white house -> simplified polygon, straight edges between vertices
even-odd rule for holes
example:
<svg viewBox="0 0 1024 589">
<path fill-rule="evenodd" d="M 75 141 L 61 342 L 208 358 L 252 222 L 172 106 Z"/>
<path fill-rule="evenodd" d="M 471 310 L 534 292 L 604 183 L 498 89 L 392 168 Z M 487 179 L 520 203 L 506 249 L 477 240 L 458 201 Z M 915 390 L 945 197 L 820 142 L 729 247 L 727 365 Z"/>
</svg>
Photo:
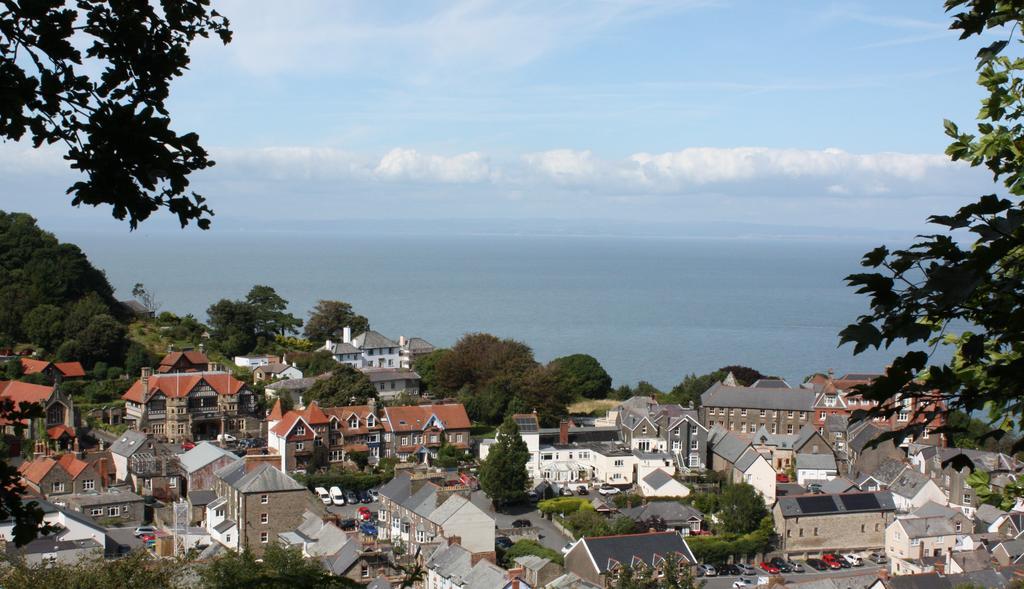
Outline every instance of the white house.
<svg viewBox="0 0 1024 589">
<path fill-rule="evenodd" d="M 273 363 L 279 361 L 278 357 L 267 355 L 247 355 L 243 356 L 234 356 L 234 362 L 236 366 L 252 370 L 258 367 Z"/>
<path fill-rule="evenodd" d="M 642 477 L 638 477 L 637 484 L 642 495 L 646 497 L 687 497 L 690 493 L 690 489 L 674 478 L 670 472 L 663 468 L 659 468 L 650 472 L 646 475 Z"/>
<path fill-rule="evenodd" d="M 397 368 L 402 365 L 401 350 L 400 344 L 375 331 L 367 331 L 352 338 L 350 328 L 346 327 L 342 332 L 342 341 L 338 342 L 328 339 L 323 348 L 331 353 L 335 360 L 358 369 L 365 368 Z"/>
<path fill-rule="evenodd" d="M 275 380 L 292 379 L 300 379 L 304 376 L 302 371 L 297 368 L 297 366 L 278 362 L 272 362 L 256 367 L 253 372 L 253 377 L 255 382 L 267 382 Z"/>
<path fill-rule="evenodd" d="M 838 476 L 838 467 L 835 458 L 833 454 L 821 454 L 797 453 L 795 459 L 795 468 L 798 484 L 804 486 L 810 482 L 820 482 L 832 480 Z"/>
<path fill-rule="evenodd" d="M 776 472 L 769 462 L 764 456 L 750 448 L 740 458 L 734 465 L 734 471 L 733 480 L 737 482 L 741 481 L 751 485 L 764 498 L 766 505 L 772 506 L 776 498 Z"/>
</svg>

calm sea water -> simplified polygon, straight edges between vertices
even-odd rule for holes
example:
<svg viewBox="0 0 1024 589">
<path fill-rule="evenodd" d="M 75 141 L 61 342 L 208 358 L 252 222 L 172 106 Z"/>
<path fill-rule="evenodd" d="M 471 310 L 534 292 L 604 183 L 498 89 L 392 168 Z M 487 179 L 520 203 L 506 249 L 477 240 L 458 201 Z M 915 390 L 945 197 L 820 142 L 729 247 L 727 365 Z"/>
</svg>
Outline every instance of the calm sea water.
<svg viewBox="0 0 1024 589">
<path fill-rule="evenodd" d="M 858 260 L 874 243 L 822 243 L 777 241 L 554 237 L 339 236 L 288 234 L 200 234 L 190 232 L 172 235 L 59 235 L 80 244 L 96 265 L 104 268 L 120 296 L 128 297 L 133 283 L 144 282 L 163 303 L 163 309 L 205 318 L 205 308 L 221 297 L 241 298 L 254 283 L 274 286 L 301 318 L 321 298 L 346 300 L 370 319 L 373 328 L 395 339 L 400 335 L 423 337 L 439 346 L 450 345 L 466 332 L 483 331 L 527 342 L 541 361 L 577 352 L 595 355 L 619 384 L 646 380 L 666 389 L 690 372 L 703 373 L 728 364 L 742 364 L 796 381 L 815 371 L 879 371 L 893 353 L 866 353 L 854 358 L 850 347 L 837 348 L 837 332 L 867 308 L 867 300 L 843 285 L 842 277 L 858 269 Z"/>
</svg>

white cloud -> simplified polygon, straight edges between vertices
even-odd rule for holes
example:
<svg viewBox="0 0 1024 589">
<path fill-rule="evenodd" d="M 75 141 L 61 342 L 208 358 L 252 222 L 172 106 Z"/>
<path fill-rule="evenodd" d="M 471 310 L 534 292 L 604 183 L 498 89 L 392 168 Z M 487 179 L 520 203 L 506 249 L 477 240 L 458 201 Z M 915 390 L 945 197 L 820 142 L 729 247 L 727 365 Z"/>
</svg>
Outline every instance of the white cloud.
<svg viewBox="0 0 1024 589">
<path fill-rule="evenodd" d="M 523 155 L 522 160 L 528 167 L 536 170 L 548 176 L 555 181 L 562 184 L 593 183 L 597 172 L 597 164 L 590 150 L 578 151 L 566 149 L 557 149 L 548 151 Z"/>
<path fill-rule="evenodd" d="M 491 173 L 488 159 L 478 152 L 470 152 L 449 157 L 423 154 L 413 149 L 396 148 L 384 155 L 374 170 L 374 174 L 379 178 L 390 179 L 450 183 L 469 183 L 478 182 L 488 179 Z"/>
</svg>

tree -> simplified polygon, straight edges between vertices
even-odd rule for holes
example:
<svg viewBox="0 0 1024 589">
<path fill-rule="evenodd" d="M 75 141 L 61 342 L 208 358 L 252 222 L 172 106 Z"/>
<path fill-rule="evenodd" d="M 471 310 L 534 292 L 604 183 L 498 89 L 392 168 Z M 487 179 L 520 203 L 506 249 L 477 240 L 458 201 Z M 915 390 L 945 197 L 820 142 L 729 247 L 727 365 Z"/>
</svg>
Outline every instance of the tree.
<svg viewBox="0 0 1024 589">
<path fill-rule="evenodd" d="M 525 496 L 529 478 L 526 468 L 529 457 L 529 450 L 520 435 L 518 426 L 509 415 L 499 428 L 496 435 L 496 442 L 491 448 L 486 460 L 480 466 L 479 477 L 481 488 L 490 499 L 496 508 L 522 500 Z"/>
<path fill-rule="evenodd" d="M 260 560 L 253 553 L 247 550 L 240 552 L 229 551 L 213 561 L 200 572 L 203 587 L 210 589 L 247 589 L 253 587 L 279 588 L 304 587 L 314 589 L 340 587 L 359 587 L 362 586 L 346 578 L 334 576 L 325 569 L 317 559 L 306 559 L 298 549 L 284 547 L 276 543 L 268 543 Z"/>
<path fill-rule="evenodd" d="M 468 453 L 464 450 L 453 445 L 449 441 L 446 436 L 442 436 L 442 441 L 437 453 L 437 458 L 432 462 L 435 466 L 443 468 L 456 468 L 469 459 Z"/>
<path fill-rule="evenodd" d="M 321 407 L 329 407 L 365 404 L 369 398 L 377 398 L 377 392 L 365 374 L 345 364 L 339 364 L 328 378 L 316 381 L 304 396 L 307 402 L 317 401 Z"/>
<path fill-rule="evenodd" d="M 278 335 L 286 335 L 291 332 L 296 334 L 303 321 L 286 312 L 288 301 L 279 296 L 273 288 L 265 285 L 254 285 L 246 296 L 246 303 L 251 306 L 254 320 L 254 326 L 257 334 Z"/>
<path fill-rule="evenodd" d="M 160 309 L 161 303 L 156 298 L 154 293 L 146 288 L 142 283 L 137 283 L 133 286 L 132 295 L 151 313 L 155 313 Z"/>
<path fill-rule="evenodd" d="M 127 332 L 124 326 L 109 315 L 103 314 L 92 318 L 86 327 L 77 338 L 84 356 L 81 360 L 89 365 L 102 360 L 109 364 L 120 365 L 124 364 L 124 356 L 128 345 Z"/>
<path fill-rule="evenodd" d="M 128 345 L 125 355 L 124 363 L 125 373 L 131 376 L 139 375 L 142 367 L 154 366 L 159 359 L 143 345 L 132 340 Z"/>
<path fill-rule="evenodd" d="M 516 566 L 515 559 L 522 556 L 533 555 L 548 559 L 560 565 L 564 563 L 563 555 L 557 551 L 546 547 L 534 540 L 528 539 L 523 539 L 515 542 L 512 547 L 505 551 L 502 560 L 502 564 L 507 568 L 512 568 Z"/>
<path fill-rule="evenodd" d="M 48 350 L 54 350 L 60 345 L 64 338 L 64 331 L 63 326 L 64 312 L 59 307 L 49 304 L 43 304 L 35 307 L 26 315 L 22 323 L 22 330 L 31 342 Z"/>
<path fill-rule="evenodd" d="M 501 375 L 521 374 L 537 365 L 531 349 L 523 343 L 508 339 L 503 339 L 482 332 L 464 335 L 451 349 L 451 354 L 444 355 L 436 364 L 436 383 L 448 391 L 458 391 L 465 386 L 475 391 L 480 389 L 493 379 Z"/>
<path fill-rule="evenodd" d="M 311 353 L 288 353 L 289 360 L 294 361 L 305 377 L 309 377 L 316 376 L 330 372 L 338 366 L 331 353 L 325 350 L 318 350 Z"/>
<path fill-rule="evenodd" d="M 319 300 L 314 308 L 310 313 L 304 329 L 304 336 L 308 339 L 319 344 L 329 339 L 337 339 L 343 328 L 349 327 L 354 335 L 370 330 L 370 321 L 366 317 L 354 313 L 352 305 L 343 301 L 327 300 Z"/>
<path fill-rule="evenodd" d="M 722 371 L 717 371 L 702 375 L 691 374 L 685 377 L 682 382 L 674 387 L 667 395 L 667 402 L 685 405 L 692 404 L 693 407 L 700 407 L 701 403 L 701 395 L 709 389 L 715 384 L 720 382 L 726 377 L 727 373 Z"/>
<path fill-rule="evenodd" d="M 559 374 L 554 370 L 545 366 L 536 366 L 520 375 L 512 374 L 509 384 L 514 396 L 508 412 L 513 413 L 526 413 L 536 411 L 543 427 L 557 426 L 561 418 L 567 415 L 567 404 L 574 400 L 574 394 L 564 387 L 565 382 L 559 378 Z"/>
<path fill-rule="evenodd" d="M 449 349 L 441 348 L 436 349 L 432 352 L 416 359 L 413 364 L 413 368 L 420 376 L 421 387 L 435 397 L 442 397 L 452 393 L 439 385 L 437 381 L 437 365 L 443 358 L 452 353 Z"/>
<path fill-rule="evenodd" d="M 23 502 L 22 498 L 27 490 L 22 482 L 19 470 L 5 460 L 6 455 L 0 455 L 0 521 L 13 520 L 13 539 L 16 546 L 21 546 L 31 541 L 39 535 L 54 531 L 47 525 L 43 525 L 43 513 L 36 501 Z M 41 404 L 23 402 L 16 404 L 10 399 L 3 397 L 0 401 L 0 423 L 11 424 L 15 438 L 21 438 L 26 428 L 25 423 L 32 419 L 42 418 L 44 414 Z"/>
<path fill-rule="evenodd" d="M 72 304 L 67 312 L 63 322 L 64 333 L 66 338 L 78 338 L 81 332 L 85 330 L 95 317 L 103 315 L 110 315 L 109 306 L 105 304 L 101 297 L 95 293 L 89 293 Z"/>
<path fill-rule="evenodd" d="M 722 530 L 729 533 L 744 534 L 756 530 L 762 520 L 768 513 L 763 499 L 752 486 L 746 483 L 738 483 L 725 486 L 719 498 L 717 516 Z"/>
<path fill-rule="evenodd" d="M 560 381 L 562 389 L 573 399 L 581 398 L 596 399 L 606 398 L 611 390 L 613 381 L 595 357 L 585 354 L 576 354 L 551 360 L 549 367 Z"/>
<path fill-rule="evenodd" d="M 143 587 L 150 589 L 161 589 L 186 586 L 180 580 L 189 574 L 186 569 L 195 565 L 172 559 L 153 559 L 144 550 L 136 550 L 118 559 L 108 560 L 102 558 L 84 559 L 72 563 L 58 562 L 41 562 L 30 566 L 21 558 L 10 559 L 4 574 L 4 588 L 9 589 L 36 589 L 40 587 L 63 587 L 72 588 L 101 587 L 113 589 L 136 589 Z"/>
<path fill-rule="evenodd" d="M 757 370 L 749 367 L 737 365 L 731 365 L 720 368 L 716 371 L 727 374 L 731 372 L 738 383 L 742 386 L 749 386 L 760 379 L 767 377 Z"/>
<path fill-rule="evenodd" d="M 193 220 L 202 229 L 208 228 L 212 212 L 201 195 L 188 191 L 190 173 L 212 166 L 195 133 L 180 134 L 172 130 L 166 103 L 172 81 L 184 72 L 190 61 L 188 50 L 194 38 L 216 35 L 226 44 L 231 37 L 227 19 L 208 7 L 206 0 L 116 3 L 51 0 L 44 3 L 4 2 L 0 7 L 0 69 L 6 91 L 0 101 L 0 136 L 11 141 L 30 137 L 34 147 L 61 142 L 71 168 L 80 171 L 83 177 L 68 189 L 73 205 L 110 205 L 115 219 L 128 219 L 132 229 L 163 206 L 176 215 L 183 227 Z"/>
<path fill-rule="evenodd" d="M 906 399 L 916 410 L 905 426 L 875 441 L 919 436 L 934 418 L 954 411 L 985 416 L 987 430 L 977 442 L 990 438 L 1000 439 L 1024 426 L 1024 408 L 1020 394 L 1024 387 L 1024 276 L 1024 153 L 1019 148 L 1024 139 L 1024 101 L 1019 90 L 1024 79 L 1024 59 L 1004 55 L 1013 34 L 1024 20 L 1024 7 L 1017 2 L 993 2 L 986 0 L 946 0 L 947 11 L 954 12 L 951 28 L 960 31 L 961 40 L 985 33 L 1004 37 L 977 52 L 978 83 L 985 91 L 975 134 L 963 131 L 951 121 L 944 121 L 945 133 L 952 139 L 945 153 L 953 160 L 986 167 L 1010 199 L 986 193 L 951 215 L 934 215 L 928 219 L 937 229 L 903 250 L 878 247 L 862 257 L 863 272 L 846 277 L 849 285 L 870 298 L 870 310 L 841 332 L 840 344 L 853 343 L 855 353 L 900 343 L 911 349 L 893 359 L 886 373 L 858 391 L 879 405 L 853 413 L 854 420 L 892 416 Z M 934 349 L 944 345 L 951 353 L 943 356 L 921 348 L 923 343 Z M 935 431 L 955 436 L 956 428 L 949 424 Z M 959 458 L 953 460 L 955 467 L 971 466 Z M 1023 442 L 1018 440 L 1012 451 L 1021 451 Z"/>
<path fill-rule="evenodd" d="M 222 299 L 207 309 L 214 344 L 225 355 L 230 356 L 246 354 L 257 348 L 261 341 L 273 341 L 276 336 L 296 331 L 302 321 L 284 311 L 288 302 L 280 297 L 272 287 L 256 285 L 248 293 L 245 300 L 236 300 Z"/>
</svg>

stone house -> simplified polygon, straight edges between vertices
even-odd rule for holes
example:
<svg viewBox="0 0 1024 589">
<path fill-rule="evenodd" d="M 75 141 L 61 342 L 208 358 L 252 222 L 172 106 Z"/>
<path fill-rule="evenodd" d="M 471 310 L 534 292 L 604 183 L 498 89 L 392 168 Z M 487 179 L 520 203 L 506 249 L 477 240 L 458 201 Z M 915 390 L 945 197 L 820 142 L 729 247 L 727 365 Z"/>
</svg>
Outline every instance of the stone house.
<svg viewBox="0 0 1024 589">
<path fill-rule="evenodd" d="M 114 522 L 118 525 L 128 526 L 138 524 L 144 520 L 144 498 L 124 488 L 112 487 L 103 492 L 91 492 L 77 493 L 61 497 L 61 500 L 66 502 L 68 508 L 76 511 L 102 525 L 109 525 Z"/>
<path fill-rule="evenodd" d="M 296 529 L 303 521 L 306 512 L 323 513 L 323 505 L 309 490 L 281 471 L 265 463 L 260 463 L 249 471 L 245 460 L 238 460 L 216 471 L 215 491 L 219 498 L 207 505 L 206 526 L 213 539 L 227 547 L 236 550 L 248 549 L 258 556 L 262 554 L 267 544 L 278 539 L 279 534 Z"/>
<path fill-rule="evenodd" d="M 457 538 L 452 538 L 450 542 L 442 543 L 430 552 L 425 564 L 427 575 L 425 589 L 505 589 L 510 577 L 517 580 L 512 586 L 524 589 L 533 589 L 525 580 L 517 579 L 517 573 L 523 572 L 518 568 L 508 571 L 499 567 L 485 558 L 481 558 L 459 544 Z"/>
<path fill-rule="evenodd" d="M 641 529 L 657 528 L 662 525 L 665 529 L 681 532 L 685 535 L 701 531 L 704 527 L 705 518 L 703 513 L 690 505 L 684 505 L 676 501 L 650 501 L 643 505 L 621 509 L 619 513 L 634 520 Z"/>
<path fill-rule="evenodd" d="M 967 482 L 967 477 L 974 471 L 987 472 L 991 480 L 990 486 L 992 491 L 998 493 L 1024 470 L 1024 463 L 1011 456 L 1002 453 L 956 448 L 949 448 L 912 444 L 907 452 L 912 465 L 936 482 L 948 498 L 949 505 L 962 510 L 967 516 L 972 516 L 980 503 L 973 489 Z M 962 461 L 966 465 L 958 466 Z"/>
<path fill-rule="evenodd" d="M 769 506 L 776 501 L 776 472 L 766 456 L 753 448 L 750 443 L 716 425 L 709 431 L 709 446 L 711 455 L 709 461 L 710 469 L 723 474 L 728 482 L 733 483 L 744 482 L 754 487 Z"/>
<path fill-rule="evenodd" d="M 284 379 L 298 379 L 303 378 L 303 372 L 295 366 L 279 362 L 273 362 L 256 367 L 253 371 L 253 378 L 255 382 L 267 382 Z"/>
<path fill-rule="evenodd" d="M 421 551 L 427 546 L 442 543 L 453 537 L 459 538 L 462 547 L 471 552 L 494 556 L 495 520 L 470 501 L 470 489 L 463 484 L 445 480 L 436 473 L 419 473 L 401 472 L 380 489 L 380 506 L 378 516 L 378 535 L 381 539 L 404 545 L 408 552 Z"/>
<path fill-rule="evenodd" d="M 937 569 L 944 570 L 950 554 L 955 546 L 957 534 L 952 521 L 942 516 L 933 517 L 902 517 L 897 519 L 887 527 L 885 538 L 885 552 L 890 561 L 889 572 L 894 575 L 906 575 L 928 573 Z"/>
<path fill-rule="evenodd" d="M 880 483 L 881 488 L 887 489 L 892 493 L 897 510 L 904 512 L 912 511 L 930 502 L 946 505 L 948 500 L 946 495 L 934 480 L 916 470 L 910 465 L 904 462 L 891 461 L 883 464 L 871 474 L 872 478 Z"/>
<path fill-rule="evenodd" d="M 212 364 L 209 371 L 184 373 L 152 374 L 150 368 L 143 368 L 141 376 L 122 397 L 126 403 L 126 421 L 134 429 L 173 443 L 189 440 L 213 439 L 222 433 L 243 437 L 258 435 L 260 431 L 255 395 L 248 385 Z"/>
<path fill-rule="evenodd" d="M 515 558 L 515 568 L 520 568 L 523 570 L 522 577 L 529 587 L 548 587 L 549 584 L 564 573 L 564 568 L 556 563 L 547 558 L 533 555 L 526 555 Z"/>
<path fill-rule="evenodd" d="M 45 417 L 23 421 L 24 429 L 20 438 L 15 437 L 15 428 L 13 423 L 0 423 L 0 435 L 9 439 L 11 456 L 20 455 L 23 443 L 28 443 L 32 440 L 46 440 L 46 444 L 36 443 L 34 450 L 36 454 L 74 450 L 77 448 L 76 429 L 80 421 L 72 399 L 62 393 L 59 386 L 38 385 L 21 381 L 0 381 L 0 400 L 9 400 L 17 406 L 21 403 L 36 403 L 42 406 Z"/>
<path fill-rule="evenodd" d="M 814 391 L 806 389 L 749 387 L 733 386 L 723 383 L 717 383 L 701 396 L 700 419 L 707 429 L 717 426 L 723 430 L 742 434 L 753 433 L 762 428 L 773 434 L 795 434 L 805 425 L 810 424 L 815 395 Z"/>
<path fill-rule="evenodd" d="M 789 556 L 805 556 L 837 551 L 845 552 L 870 550 L 882 548 L 885 543 L 885 529 L 894 520 L 896 509 L 890 493 L 884 491 L 835 494 L 784 496 L 779 498 L 772 510 L 776 533 L 779 537 L 779 550 Z"/>
<path fill-rule="evenodd" d="M 405 395 L 417 397 L 421 395 L 420 386 L 420 375 L 409 368 L 366 368 L 361 370 L 368 378 L 371 384 L 376 389 L 379 400 L 388 401 L 401 395 Z"/>
<path fill-rule="evenodd" d="M 23 375 L 44 374 L 49 380 L 52 383 L 58 384 L 66 379 L 77 378 L 85 377 L 85 371 L 80 362 L 61 362 L 55 363 L 47 361 L 27 358 L 20 358 Z"/>
<path fill-rule="evenodd" d="M 55 501 L 63 501 L 65 495 L 101 490 L 106 482 L 100 468 L 100 462 L 88 462 L 69 453 L 61 455 L 55 460 L 49 457 L 38 458 L 32 461 L 22 463 L 19 470 L 22 480 L 27 487 L 45 497 Z"/>
<path fill-rule="evenodd" d="M 803 486 L 812 482 L 824 482 L 838 477 L 838 467 L 835 458 L 831 453 L 825 454 L 820 454 L 800 453 L 796 454 L 796 463 L 795 467 L 797 483 Z"/>
<path fill-rule="evenodd" d="M 199 443 L 193 448 L 179 455 L 178 458 L 185 481 L 185 489 L 183 493 L 190 494 L 195 491 L 202 490 L 212 490 L 215 485 L 215 472 L 224 467 L 241 459 L 237 455 L 209 442 L 204 442 Z"/>
<path fill-rule="evenodd" d="M 848 432 L 849 441 L 847 447 L 850 474 L 855 478 L 875 471 L 883 464 L 890 461 L 902 461 L 907 457 L 892 439 L 872 444 L 885 431 L 872 423 L 860 423 L 852 426 Z"/>
<path fill-rule="evenodd" d="M 621 440 L 626 446 L 641 452 L 670 452 L 679 466 L 685 469 L 705 469 L 705 459 L 707 455 L 707 429 L 701 422 L 697 411 L 677 404 L 659 404 L 651 397 L 635 396 L 620 404 L 615 412 L 615 424 L 619 428 Z"/>
<path fill-rule="evenodd" d="M 678 532 L 650 532 L 648 533 L 599 537 L 585 537 L 576 542 L 565 556 L 565 569 L 582 579 L 601 587 L 615 587 L 617 574 L 625 567 L 644 568 L 650 571 L 653 576 L 660 576 L 662 569 L 674 559 L 677 567 L 688 567 L 696 564 L 696 560 L 686 541 Z"/>
</svg>

